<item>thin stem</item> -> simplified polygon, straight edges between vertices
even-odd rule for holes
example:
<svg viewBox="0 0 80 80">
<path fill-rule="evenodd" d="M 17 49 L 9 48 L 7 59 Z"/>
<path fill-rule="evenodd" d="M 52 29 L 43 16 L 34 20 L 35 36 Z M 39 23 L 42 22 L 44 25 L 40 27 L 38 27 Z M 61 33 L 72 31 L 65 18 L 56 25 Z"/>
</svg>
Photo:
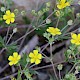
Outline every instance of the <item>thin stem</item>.
<svg viewBox="0 0 80 80">
<path fill-rule="evenodd" d="M 57 74 L 55 68 L 52 60 L 51 59 L 52 66 L 56 79 L 58 80 Z"/>
<path fill-rule="evenodd" d="M 76 62 L 74 65 L 68 73 L 71 73 L 77 64 Z"/>
<path fill-rule="evenodd" d="M 61 80 L 61 73 L 59 69 L 59 76 L 60 80 Z"/>
<path fill-rule="evenodd" d="M 12 76 L 15 76 L 19 73 L 16 73 L 12 74 L 3 78 L 0 79 L 0 80 L 4 80 L 8 79 Z"/>
<path fill-rule="evenodd" d="M 61 32 L 69 26 L 67 24 L 61 31 Z"/>
<path fill-rule="evenodd" d="M 7 32 L 5 40 L 6 43 L 8 36 L 10 28 L 10 27 L 9 25 Z"/>
<path fill-rule="evenodd" d="M 10 36 L 6 44 L 7 45 L 10 41 L 14 34 L 14 31 Z"/>
<path fill-rule="evenodd" d="M 59 17 L 57 22 L 56 27 L 57 28 L 59 23 L 60 17 Z"/>
<path fill-rule="evenodd" d="M 52 51 L 52 42 L 50 45 L 50 51 L 51 61 L 53 56 Z"/>
<path fill-rule="evenodd" d="M 50 45 L 50 51 L 51 57 L 50 61 L 52 65 L 55 76 L 57 80 L 58 80 L 57 74 L 53 63 L 52 58 L 52 42 Z"/>
</svg>

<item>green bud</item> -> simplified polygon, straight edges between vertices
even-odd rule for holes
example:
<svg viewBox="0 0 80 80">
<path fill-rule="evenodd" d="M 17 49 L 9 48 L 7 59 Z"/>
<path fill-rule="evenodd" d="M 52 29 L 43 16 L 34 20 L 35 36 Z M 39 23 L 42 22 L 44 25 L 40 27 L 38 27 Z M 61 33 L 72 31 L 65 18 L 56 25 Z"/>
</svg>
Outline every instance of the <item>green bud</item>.
<svg viewBox="0 0 80 80">
<path fill-rule="evenodd" d="M 32 14 L 36 16 L 37 14 L 35 10 L 32 10 Z"/>
<path fill-rule="evenodd" d="M 22 11 L 21 14 L 23 16 L 27 15 L 26 14 L 26 11 Z"/>
<path fill-rule="evenodd" d="M 80 17 L 80 13 L 77 13 L 76 16 L 78 19 Z"/>
<path fill-rule="evenodd" d="M 14 12 L 16 15 L 19 13 L 18 9 L 15 9 Z"/>
<path fill-rule="evenodd" d="M 49 11 L 51 9 L 46 7 L 46 9 L 45 7 L 46 11 Z"/>
<path fill-rule="evenodd" d="M 40 16 L 44 13 L 41 11 L 42 10 L 38 11 L 38 15 Z"/>
<path fill-rule="evenodd" d="M 62 70 L 63 66 L 62 64 L 59 64 L 57 68 L 59 69 L 57 70 Z"/>
<path fill-rule="evenodd" d="M 6 10 L 5 7 L 1 7 L 1 11 L 4 12 Z"/>
<path fill-rule="evenodd" d="M 43 10 L 44 14 L 46 12 L 46 8 L 44 8 Z"/>
<path fill-rule="evenodd" d="M 51 23 L 51 20 L 50 19 L 46 19 L 46 23 L 49 24 Z"/>
<path fill-rule="evenodd" d="M 71 26 L 72 24 L 73 26 L 73 20 L 70 20 L 66 23 Z"/>
<path fill-rule="evenodd" d="M 50 1 L 49 3 L 48 1 L 46 4 L 47 7 L 50 7 L 51 5 Z"/>
</svg>

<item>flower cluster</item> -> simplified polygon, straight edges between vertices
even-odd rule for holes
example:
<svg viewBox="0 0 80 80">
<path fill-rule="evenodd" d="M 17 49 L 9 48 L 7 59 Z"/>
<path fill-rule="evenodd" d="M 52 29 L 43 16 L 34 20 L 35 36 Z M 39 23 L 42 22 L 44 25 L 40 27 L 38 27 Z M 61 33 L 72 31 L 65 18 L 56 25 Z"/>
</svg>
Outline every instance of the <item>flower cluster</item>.
<svg viewBox="0 0 80 80">
<path fill-rule="evenodd" d="M 15 14 L 10 12 L 10 10 L 7 10 L 5 14 L 4 16 L 3 14 L 3 19 L 5 20 L 6 24 L 9 24 L 14 22 L 15 20 Z"/>
<path fill-rule="evenodd" d="M 76 35 L 78 34 L 72 33 L 71 34 L 71 38 L 72 36 L 71 43 L 76 45 L 80 45 L 80 34 Z"/>
<path fill-rule="evenodd" d="M 29 55 L 31 64 L 32 63 L 39 64 L 40 63 L 42 58 L 42 54 L 38 53 L 38 50 L 33 50 L 33 54 L 32 51 Z"/>
<path fill-rule="evenodd" d="M 9 64 L 11 66 L 17 64 L 21 58 L 21 56 L 17 54 L 19 53 L 15 52 L 14 51 L 13 56 L 9 56 L 8 60 L 10 61 Z"/>
<path fill-rule="evenodd" d="M 60 1 L 57 5 L 58 10 L 59 9 L 62 9 L 68 6 L 70 6 L 70 3 L 68 2 L 65 1 L 67 0 L 60 0 Z"/>
<path fill-rule="evenodd" d="M 47 29 L 47 33 L 48 32 L 54 36 L 56 35 L 60 35 L 61 33 L 60 29 L 52 27 L 50 27 Z"/>
</svg>

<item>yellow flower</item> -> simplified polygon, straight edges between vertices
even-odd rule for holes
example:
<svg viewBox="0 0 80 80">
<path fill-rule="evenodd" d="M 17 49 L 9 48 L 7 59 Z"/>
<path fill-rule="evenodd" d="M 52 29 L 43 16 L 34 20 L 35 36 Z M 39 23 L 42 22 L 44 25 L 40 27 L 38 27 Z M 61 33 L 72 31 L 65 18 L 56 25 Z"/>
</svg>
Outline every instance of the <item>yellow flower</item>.
<svg viewBox="0 0 80 80">
<path fill-rule="evenodd" d="M 71 43 L 76 45 L 80 45 L 80 34 L 76 35 L 78 34 L 72 33 L 71 34 L 71 38 L 72 36 Z"/>
<path fill-rule="evenodd" d="M 31 51 L 29 55 L 30 59 L 31 64 L 32 63 L 39 64 L 40 63 L 42 58 L 42 54 L 38 53 L 38 50 L 33 50 L 33 54 Z"/>
<path fill-rule="evenodd" d="M 68 6 L 70 6 L 70 3 L 68 2 L 65 1 L 67 0 L 60 0 L 60 1 L 57 5 L 58 10 L 59 9 L 62 9 Z"/>
<path fill-rule="evenodd" d="M 56 35 L 60 35 L 61 33 L 60 29 L 52 27 L 50 27 L 47 29 L 47 33 L 48 32 L 54 36 Z"/>
<path fill-rule="evenodd" d="M 3 19 L 5 20 L 6 24 L 10 24 L 10 21 L 12 24 L 15 20 L 15 14 L 10 12 L 10 10 L 7 10 L 5 14 L 4 16 L 3 14 Z"/>
<path fill-rule="evenodd" d="M 14 51 L 13 56 L 9 56 L 8 60 L 10 61 L 9 64 L 11 66 L 17 64 L 21 58 L 21 56 L 17 54 L 19 53 L 15 52 Z"/>
</svg>

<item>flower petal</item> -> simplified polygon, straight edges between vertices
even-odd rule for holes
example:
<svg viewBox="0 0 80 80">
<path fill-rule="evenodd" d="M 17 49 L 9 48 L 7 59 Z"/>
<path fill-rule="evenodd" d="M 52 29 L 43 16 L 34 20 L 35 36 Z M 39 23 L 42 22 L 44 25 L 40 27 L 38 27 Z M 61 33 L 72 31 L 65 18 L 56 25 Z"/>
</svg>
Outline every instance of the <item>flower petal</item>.
<svg viewBox="0 0 80 80">
<path fill-rule="evenodd" d="M 33 50 L 34 55 L 38 55 L 38 50 Z"/>
<path fill-rule="evenodd" d="M 35 59 L 31 59 L 30 62 L 33 63 L 35 62 Z"/>
<path fill-rule="evenodd" d="M 7 18 L 7 16 L 5 15 L 3 15 L 3 19 L 6 20 Z"/>
<path fill-rule="evenodd" d="M 21 55 L 18 55 L 17 59 L 20 60 L 21 59 Z"/>
<path fill-rule="evenodd" d="M 71 39 L 71 43 L 73 43 L 73 44 L 77 42 L 73 39 Z"/>
<path fill-rule="evenodd" d="M 11 18 L 11 19 L 12 24 L 15 20 L 14 18 Z"/>
<path fill-rule="evenodd" d="M 37 57 L 39 58 L 37 59 L 42 59 L 42 55 L 40 54 L 39 53 Z"/>
<path fill-rule="evenodd" d="M 67 1 L 65 0 L 61 0 L 60 4 L 61 3 L 65 3 Z"/>
<path fill-rule="evenodd" d="M 13 55 L 13 57 L 18 57 L 18 53 L 16 52 L 14 52 Z"/>
<path fill-rule="evenodd" d="M 13 62 L 9 62 L 9 64 L 11 67 L 14 63 Z"/>
<path fill-rule="evenodd" d="M 77 35 L 75 33 L 71 33 L 71 37 L 74 39 L 77 39 Z"/>
<path fill-rule="evenodd" d="M 8 60 L 11 61 L 13 60 L 13 56 L 9 56 Z"/>
<path fill-rule="evenodd" d="M 10 13 L 10 10 L 7 10 L 6 13 L 6 15 L 10 15 L 11 11 Z"/>
<path fill-rule="evenodd" d="M 7 19 L 6 22 L 8 24 L 10 24 L 10 19 Z"/>
<path fill-rule="evenodd" d="M 62 9 L 62 6 L 61 5 L 57 5 L 58 10 L 59 9 Z"/>
<path fill-rule="evenodd" d="M 67 2 L 66 1 L 65 6 L 70 6 L 70 4 L 71 3 Z"/>
<path fill-rule="evenodd" d="M 41 61 L 42 60 L 36 59 L 35 64 L 39 64 Z"/>
<path fill-rule="evenodd" d="M 80 34 L 78 34 L 78 38 L 80 41 Z"/>
<path fill-rule="evenodd" d="M 11 13 L 11 17 L 15 17 L 15 14 L 13 13 Z"/>
<path fill-rule="evenodd" d="M 35 55 L 31 52 L 29 55 L 30 58 L 33 58 L 34 56 Z"/>
</svg>

